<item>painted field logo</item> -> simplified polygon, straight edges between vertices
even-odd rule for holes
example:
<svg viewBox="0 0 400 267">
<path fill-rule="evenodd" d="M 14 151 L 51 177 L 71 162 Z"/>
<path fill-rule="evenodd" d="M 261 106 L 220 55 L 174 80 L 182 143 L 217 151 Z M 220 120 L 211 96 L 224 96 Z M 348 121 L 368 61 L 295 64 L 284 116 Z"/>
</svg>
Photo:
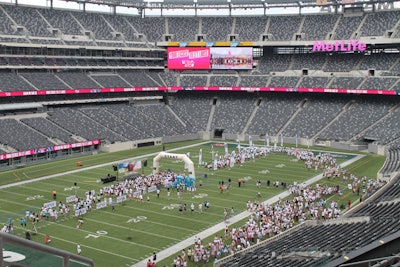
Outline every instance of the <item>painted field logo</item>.
<svg viewBox="0 0 400 267">
<path fill-rule="evenodd" d="M 64 190 L 65 191 L 69 191 L 76 190 L 80 188 L 79 186 L 73 186 L 69 187 L 65 187 Z"/>
<path fill-rule="evenodd" d="M 179 208 L 180 204 L 171 204 L 167 206 L 165 206 L 161 209 L 163 210 L 171 210 L 177 208 Z"/>
<path fill-rule="evenodd" d="M 143 221 L 143 220 L 147 220 L 147 217 L 145 216 L 137 216 L 136 218 L 132 218 L 127 221 L 127 223 L 137 223 Z"/>
<path fill-rule="evenodd" d="M 257 173 L 261 174 L 266 174 L 270 173 L 270 171 L 266 169 L 267 170 L 262 170 Z"/>
<path fill-rule="evenodd" d="M 3 259 L 4 261 L 9 263 L 21 261 L 26 259 L 25 255 L 21 254 L 16 252 L 3 250 Z"/>
<path fill-rule="evenodd" d="M 33 196 L 29 196 L 26 198 L 26 202 L 27 201 L 38 199 L 43 198 L 45 197 L 42 195 L 35 195 Z"/>
<path fill-rule="evenodd" d="M 244 181 L 248 181 L 252 179 L 252 177 L 251 176 L 247 176 L 242 178 Z"/>
<path fill-rule="evenodd" d="M 204 198 L 208 196 L 208 194 L 204 193 L 199 194 L 195 195 L 191 198 L 193 199 Z"/>
<path fill-rule="evenodd" d="M 350 40 L 344 41 L 344 40 L 333 42 L 335 43 L 326 43 L 322 40 L 323 41 L 316 41 L 313 43 L 313 47 L 312 51 L 315 52 L 339 52 L 360 51 L 365 51 L 366 49 L 366 44 L 364 43 L 358 43 L 358 40 Z"/>
<path fill-rule="evenodd" d="M 278 164 L 274 166 L 277 168 L 282 168 L 286 166 L 285 164 Z"/>
</svg>

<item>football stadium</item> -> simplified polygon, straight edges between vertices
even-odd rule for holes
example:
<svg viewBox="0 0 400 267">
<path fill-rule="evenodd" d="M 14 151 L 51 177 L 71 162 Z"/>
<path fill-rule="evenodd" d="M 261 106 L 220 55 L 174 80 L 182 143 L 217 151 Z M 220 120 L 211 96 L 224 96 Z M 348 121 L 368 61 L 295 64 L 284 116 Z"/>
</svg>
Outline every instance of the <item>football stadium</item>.
<svg viewBox="0 0 400 267">
<path fill-rule="evenodd" d="M 0 2 L 0 248 L 0 267 L 107 267 L 172 266 L 176 267 L 353 266 L 400 266 L 400 102 L 397 98 L 400 92 L 400 0 L 47 0 L 39 1 L 12 0 Z"/>
</svg>

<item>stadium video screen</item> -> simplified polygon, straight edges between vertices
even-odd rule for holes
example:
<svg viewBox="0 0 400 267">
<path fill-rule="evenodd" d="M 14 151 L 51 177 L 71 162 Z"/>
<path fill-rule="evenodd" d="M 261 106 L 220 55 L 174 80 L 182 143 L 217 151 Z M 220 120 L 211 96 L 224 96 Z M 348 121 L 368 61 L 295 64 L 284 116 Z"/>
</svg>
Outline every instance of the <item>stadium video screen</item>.
<svg viewBox="0 0 400 267">
<path fill-rule="evenodd" d="M 168 59 L 168 69 L 182 70 L 193 69 L 244 69 L 242 70 L 252 69 L 253 63 L 252 47 L 206 47 L 202 48 L 196 47 L 171 47 L 167 49 Z"/>
</svg>

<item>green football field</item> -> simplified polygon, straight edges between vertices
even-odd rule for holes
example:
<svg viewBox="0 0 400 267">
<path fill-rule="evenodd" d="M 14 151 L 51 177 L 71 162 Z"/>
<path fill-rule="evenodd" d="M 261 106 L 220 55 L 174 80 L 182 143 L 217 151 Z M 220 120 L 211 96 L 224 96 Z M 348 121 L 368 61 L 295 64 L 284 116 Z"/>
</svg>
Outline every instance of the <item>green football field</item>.
<svg viewBox="0 0 400 267">
<path fill-rule="evenodd" d="M 43 243 L 46 234 L 51 236 L 52 242 L 48 245 L 76 253 L 77 243 L 81 244 L 83 256 L 93 259 L 97 267 L 122 266 L 129 266 L 151 256 L 154 251 L 161 251 L 222 221 L 224 207 L 229 210 L 233 207 L 237 214 L 245 210 L 247 201 L 258 198 L 257 193 L 261 193 L 259 200 L 263 201 L 283 191 L 281 187 L 266 187 L 267 180 L 284 182 L 288 184 L 305 181 L 321 172 L 309 171 L 305 168 L 304 163 L 281 153 L 276 153 L 247 161 L 243 164 L 214 171 L 198 165 L 198 155 L 201 147 L 204 162 L 211 162 L 211 143 L 207 142 L 185 148 L 178 148 L 196 142 L 185 142 L 165 146 L 167 150 L 177 147 L 174 153 L 190 153 L 190 157 L 195 164 L 197 190 L 195 193 L 185 192 L 182 199 L 178 199 L 176 191 L 173 191 L 169 200 L 166 189 L 161 189 L 160 199 L 154 192 L 149 194 L 151 200 L 142 203 L 132 200 L 116 204 L 114 212 L 111 207 L 91 211 L 83 216 L 84 226 L 77 230 L 78 218 L 71 215 L 67 217 L 60 216 L 57 221 L 42 219 L 38 225 L 38 234 L 32 236 L 32 240 Z M 57 201 L 65 202 L 66 198 L 75 195 L 83 197 L 87 191 L 94 190 L 98 192 L 104 185 L 98 181 L 108 174 L 115 174 L 111 164 L 132 157 L 148 161 L 148 166 L 138 171 L 147 174 L 152 171 L 152 159 L 162 148 L 158 146 L 127 151 L 89 156 L 79 158 L 84 167 L 75 167 L 76 158 L 0 173 L 1 184 L 23 181 L 59 172 L 73 171 L 75 172 L 24 184 L 0 189 L 0 223 L 6 223 L 11 217 L 15 226 L 15 234 L 24 237 L 25 230 L 32 230 L 32 224 L 28 221 L 27 229 L 21 228 L 18 220 L 24 216 L 26 210 L 37 211 L 45 203 L 53 201 L 52 190 L 57 190 Z M 347 168 L 359 176 L 366 175 L 374 179 L 377 172 L 384 162 L 384 157 L 369 154 Z M 185 214 L 180 214 L 177 208 L 180 204 L 194 204 L 197 212 L 197 205 L 208 200 L 212 206 L 201 214 L 189 211 Z M 31 266 L 61 266 L 50 257 L 41 256 L 41 261 L 31 260 L 38 257 L 27 257 L 23 264 Z M 170 169 L 176 172 L 183 171 L 184 162 L 162 159 L 160 170 Z M 233 182 L 230 192 L 220 192 L 218 186 L 221 181 L 227 181 L 230 177 Z M 351 159 L 355 155 L 332 151 L 339 162 Z M 354 201 L 358 198 L 345 190 L 342 202 L 346 203 L 348 198 Z M 344 188 L 342 181 L 322 180 L 321 183 L 339 184 Z M 171 265 L 172 257 L 158 263 L 158 266 Z M 224 154 L 224 147 L 214 147 L 214 153 Z M 245 184 L 238 188 L 237 178 L 245 179 Z M 229 144 L 229 152 L 236 149 L 236 144 Z M 257 188 L 255 184 L 259 178 L 262 182 L 261 188 Z M 102 164 L 94 168 L 85 168 Z"/>
</svg>

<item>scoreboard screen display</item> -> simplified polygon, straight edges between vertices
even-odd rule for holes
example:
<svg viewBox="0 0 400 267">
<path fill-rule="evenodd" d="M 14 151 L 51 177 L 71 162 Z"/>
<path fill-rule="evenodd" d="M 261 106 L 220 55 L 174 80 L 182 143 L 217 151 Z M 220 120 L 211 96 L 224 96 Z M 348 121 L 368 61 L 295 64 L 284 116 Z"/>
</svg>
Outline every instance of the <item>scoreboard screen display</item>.
<svg viewBox="0 0 400 267">
<path fill-rule="evenodd" d="M 189 69 L 210 69 L 210 48 L 205 47 L 203 48 L 196 48 L 192 47 L 188 48 L 172 48 L 167 48 L 168 58 L 168 69 L 178 69 L 182 70 Z"/>
<path fill-rule="evenodd" d="M 224 47 L 212 47 L 211 50 L 211 60 L 210 58 L 211 69 L 252 69 L 253 65 L 253 61 L 252 48 L 250 47 L 232 47 L 228 48 Z"/>
<path fill-rule="evenodd" d="M 191 69 L 252 69 L 253 65 L 253 56 L 251 47 L 201 47 L 203 48 L 195 47 L 171 47 L 167 49 L 168 69 L 182 70 Z"/>
</svg>

